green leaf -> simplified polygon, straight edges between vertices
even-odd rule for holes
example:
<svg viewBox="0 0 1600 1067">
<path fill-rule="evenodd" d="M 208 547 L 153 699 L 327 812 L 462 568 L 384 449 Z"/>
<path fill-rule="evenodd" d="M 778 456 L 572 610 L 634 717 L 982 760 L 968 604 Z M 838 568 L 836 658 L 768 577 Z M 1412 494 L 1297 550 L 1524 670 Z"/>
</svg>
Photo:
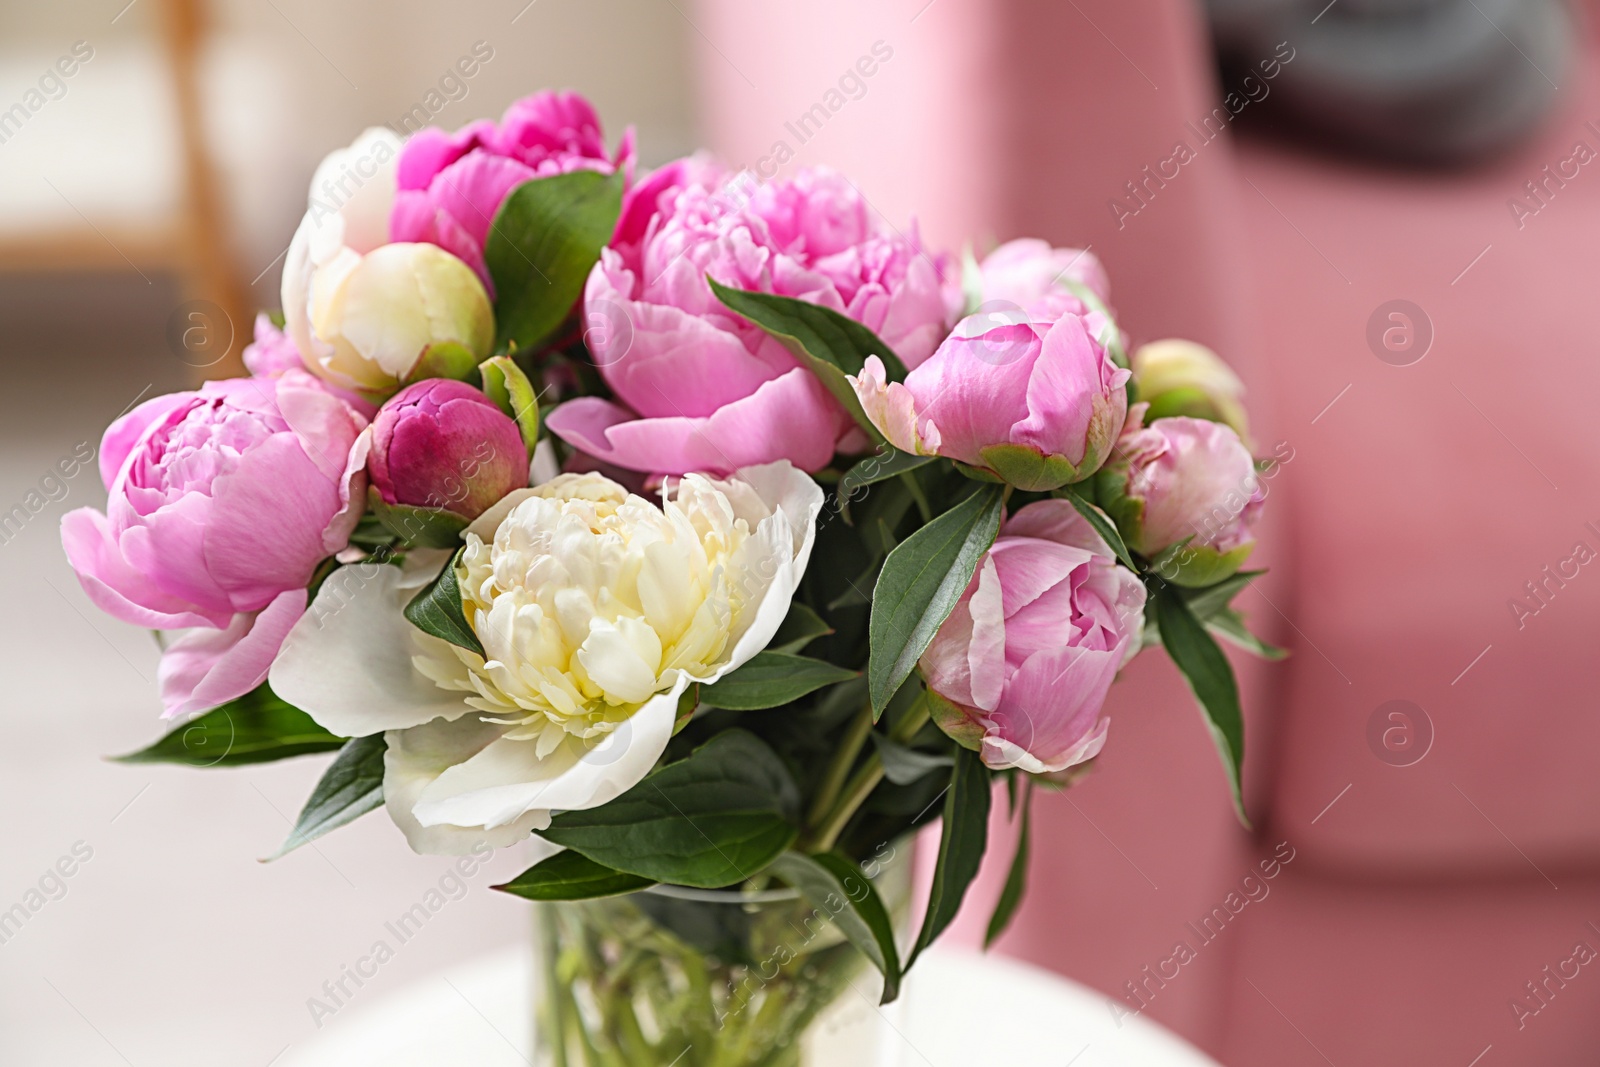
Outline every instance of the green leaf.
<svg viewBox="0 0 1600 1067">
<path fill-rule="evenodd" d="M 1227 774 L 1239 821 L 1248 828 L 1249 823 L 1242 801 L 1241 772 L 1244 749 L 1243 722 L 1237 686 L 1231 666 L 1220 648 L 1172 585 L 1160 585 L 1154 591 L 1155 612 L 1163 644 L 1201 706 Z"/>
<path fill-rule="evenodd" d="M 580 297 L 587 277 L 614 231 L 621 207 L 623 175 L 582 170 L 526 181 L 512 190 L 499 207 L 484 246 L 484 258 L 497 292 L 495 307 L 499 347 L 533 348 L 559 329 Z"/>
<path fill-rule="evenodd" d="M 1107 515 L 1089 500 L 1073 490 L 1076 486 L 1059 491 L 1056 495 L 1070 501 L 1080 514 L 1106 543 L 1118 560 L 1135 573 L 1140 573 L 1115 525 Z"/>
<path fill-rule="evenodd" d="M 874 588 L 870 621 L 869 685 L 875 716 L 879 714 L 912 669 L 956 604 L 997 534 L 1004 511 L 1002 490 L 996 486 L 985 486 L 917 531 L 894 549 L 883 565 Z"/>
<path fill-rule="evenodd" d="M 934 461 L 937 456 L 922 456 L 902 452 L 885 443 L 877 453 L 865 457 L 852 466 L 841 478 L 836 491 L 842 517 L 850 521 L 849 506 L 859 491 L 870 485 L 899 476 Z"/>
<path fill-rule="evenodd" d="M 445 565 L 436 579 L 416 595 L 405 607 L 404 615 L 414 625 L 431 635 L 484 656 L 485 651 L 476 634 L 466 620 L 462 606 L 456 569 L 460 556 L 459 550 Z"/>
<path fill-rule="evenodd" d="M 145 749 L 113 758 L 122 763 L 169 763 L 195 767 L 232 767 L 336 750 L 344 746 L 346 739 L 326 731 L 304 712 L 279 699 L 265 682 L 249 693 L 178 726 L 160 740 Z"/>
<path fill-rule="evenodd" d="M 990 947 L 1010 924 L 1021 901 L 1026 883 L 1029 858 L 1032 790 L 1030 783 L 1022 800 L 1022 816 L 1016 849 L 1007 878 L 987 928 L 985 939 L 985 948 Z"/>
<path fill-rule="evenodd" d="M 402 540 L 421 547 L 455 549 L 461 546 L 461 534 L 470 523 L 467 519 L 446 509 L 389 504 L 384 501 L 376 487 L 368 486 L 368 507 L 382 524 Z"/>
<path fill-rule="evenodd" d="M 386 745 L 384 735 L 380 733 L 350 740 L 321 777 L 303 808 L 289 837 L 269 860 L 274 860 L 382 805 Z"/>
<path fill-rule="evenodd" d="M 886 778 L 895 785 L 910 785 L 938 769 L 952 767 L 955 759 L 949 752 L 939 753 L 926 753 L 897 742 L 882 734 L 875 732 L 870 735 L 879 754 Z"/>
<path fill-rule="evenodd" d="M 1228 578 L 1209 586 L 1196 589 L 1184 589 L 1182 593 L 1192 613 L 1201 621 L 1205 621 L 1226 608 L 1234 597 L 1254 579 L 1265 574 L 1265 570 L 1239 571 Z"/>
<path fill-rule="evenodd" d="M 1263 640 L 1249 631 L 1241 614 L 1231 609 L 1223 609 L 1205 620 L 1205 625 L 1208 630 L 1244 651 L 1270 661 L 1276 661 L 1288 657 L 1288 652 Z"/>
<path fill-rule="evenodd" d="M 807 301 L 725 287 L 708 276 L 708 282 L 720 302 L 765 330 L 799 358 L 875 440 L 882 440 L 881 434 L 865 415 L 847 375 L 860 375 L 868 355 L 877 355 L 883 363 L 888 381 L 903 381 L 907 370 L 897 355 L 870 329 L 846 316 Z"/>
<path fill-rule="evenodd" d="M 614 870 L 571 850 L 564 850 L 549 857 L 525 871 L 509 882 L 491 888 L 534 901 L 562 901 L 585 900 L 631 893 L 655 885 L 652 880 Z"/>
<path fill-rule="evenodd" d="M 884 976 L 884 989 L 880 1004 L 888 1004 L 898 997 L 902 972 L 894 939 L 893 925 L 886 909 L 870 880 L 856 863 L 837 853 L 825 853 L 812 856 L 787 851 L 772 864 L 771 870 L 804 895 L 811 904 L 830 918 L 849 942 L 862 952 Z"/>
<path fill-rule="evenodd" d="M 496 356 L 478 365 L 484 392 L 502 411 L 516 423 L 529 457 L 533 454 L 540 434 L 541 420 L 537 394 L 525 373 L 509 356 Z"/>
<path fill-rule="evenodd" d="M 825 661 L 783 652 L 763 651 L 715 683 L 701 687 L 700 701 L 704 706 L 741 711 L 760 710 L 785 705 L 820 688 L 856 677 L 858 673 Z"/>
<path fill-rule="evenodd" d="M 600 807 L 557 814 L 541 836 L 609 867 L 655 881 L 704 888 L 720 888 L 736 884 L 760 872 L 795 841 L 800 794 L 784 764 L 767 744 L 747 731 L 733 729 L 718 734 L 686 758 L 656 770 L 627 792 Z"/>
<path fill-rule="evenodd" d="M 976 876 L 987 844 L 987 828 L 991 797 L 989 772 L 977 754 L 965 748 L 958 748 L 950 785 L 945 795 L 942 833 L 927 911 L 915 945 L 903 968 L 908 971 L 915 960 L 955 918 L 967 889 Z"/>
<path fill-rule="evenodd" d="M 810 607 L 798 600 L 794 600 L 785 619 L 769 644 L 768 651 L 791 653 L 796 653 L 817 638 L 834 633 L 834 629 Z"/>
</svg>

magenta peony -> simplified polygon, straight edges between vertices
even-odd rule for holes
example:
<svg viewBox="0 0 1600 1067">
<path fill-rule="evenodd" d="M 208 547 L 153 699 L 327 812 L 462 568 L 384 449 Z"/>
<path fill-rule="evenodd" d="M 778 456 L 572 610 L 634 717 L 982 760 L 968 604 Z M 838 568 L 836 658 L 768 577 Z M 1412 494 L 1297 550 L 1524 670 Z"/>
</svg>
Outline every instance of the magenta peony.
<svg viewBox="0 0 1600 1067">
<path fill-rule="evenodd" d="M 372 423 L 367 464 L 371 485 L 386 504 L 443 509 L 470 521 L 511 491 L 527 487 L 529 478 L 528 454 L 517 425 L 482 392 L 460 381 L 432 378 L 406 387 L 385 403 Z"/>
<path fill-rule="evenodd" d="M 432 127 L 417 132 L 400 151 L 397 189 L 390 219 L 391 241 L 424 242 L 440 246 L 470 265 L 491 295 L 495 292 L 482 254 L 490 226 L 503 200 L 516 186 L 529 179 L 585 169 L 605 172 L 631 172 L 634 156 L 632 129 L 628 130 L 613 156 L 606 152 L 600 121 L 590 102 L 576 93 L 543 91 L 513 102 L 498 123 L 480 119 L 452 134 Z"/>
</svg>

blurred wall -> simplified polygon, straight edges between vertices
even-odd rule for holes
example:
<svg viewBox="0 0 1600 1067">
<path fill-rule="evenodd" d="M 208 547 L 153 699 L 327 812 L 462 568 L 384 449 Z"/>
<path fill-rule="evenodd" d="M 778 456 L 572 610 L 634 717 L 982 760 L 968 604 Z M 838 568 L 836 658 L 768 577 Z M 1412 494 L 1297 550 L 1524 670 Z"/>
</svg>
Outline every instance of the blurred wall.
<svg viewBox="0 0 1600 1067">
<path fill-rule="evenodd" d="M 304 208 L 305 185 L 317 160 L 369 124 L 394 124 L 420 106 L 446 129 L 499 113 L 516 97 L 542 87 L 575 88 L 595 101 L 613 142 L 630 122 L 638 128 L 641 160 L 649 166 L 685 152 L 695 143 L 689 84 L 688 38 L 695 31 L 671 3 L 654 0 L 509 0 L 443 5 L 408 0 L 326 3 L 315 0 L 219 0 L 208 7 L 212 26 L 204 77 L 212 140 L 232 203 L 235 231 L 230 235 L 248 281 L 282 250 Z M 0 6 L 0 98 L 12 103 L 73 41 L 88 40 L 96 55 L 69 84 L 68 94 L 35 114 L 23 136 L 0 148 L 0 233 L 31 222 L 25 215 L 67 210 L 38 178 L 47 175 L 98 226 L 115 220 L 119 195 L 140 191 L 145 211 L 169 206 L 141 187 L 172 182 L 177 172 L 173 121 L 160 91 L 159 0 L 109 0 L 42 6 L 8 0 Z M 452 67 L 476 47 L 487 58 L 471 78 L 453 79 Z M 93 148 L 132 132 L 109 169 Z M 276 268 L 254 290 L 275 293 Z"/>
</svg>

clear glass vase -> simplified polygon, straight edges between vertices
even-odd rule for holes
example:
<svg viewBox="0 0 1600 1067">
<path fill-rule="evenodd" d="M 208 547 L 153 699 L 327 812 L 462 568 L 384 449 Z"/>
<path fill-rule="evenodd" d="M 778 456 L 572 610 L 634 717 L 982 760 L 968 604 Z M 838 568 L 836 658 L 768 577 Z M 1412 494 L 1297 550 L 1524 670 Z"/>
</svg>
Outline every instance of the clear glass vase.
<svg viewBox="0 0 1600 1067">
<path fill-rule="evenodd" d="M 739 889 L 709 891 L 663 886 L 616 898 L 536 905 L 535 1067 L 850 1067 L 874 1063 L 880 978 L 831 921 L 829 908 L 839 901 L 813 902 L 788 889 L 764 890 L 748 885 Z M 882 856 L 863 865 L 895 923 L 900 941 L 908 909 L 910 864 L 897 848 L 885 846 Z"/>
</svg>

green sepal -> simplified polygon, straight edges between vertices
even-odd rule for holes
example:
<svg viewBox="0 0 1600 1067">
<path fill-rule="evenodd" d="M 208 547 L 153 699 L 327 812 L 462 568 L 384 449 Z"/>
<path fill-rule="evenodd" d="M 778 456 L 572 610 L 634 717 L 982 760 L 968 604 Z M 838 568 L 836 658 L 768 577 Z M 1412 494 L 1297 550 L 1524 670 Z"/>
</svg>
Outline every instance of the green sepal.
<svg viewBox="0 0 1600 1067">
<path fill-rule="evenodd" d="M 385 503 L 376 487 L 368 486 L 368 505 L 371 511 L 384 526 L 402 540 L 417 547 L 453 549 L 461 546 L 461 534 L 470 524 L 470 520 L 446 509 Z"/>
<path fill-rule="evenodd" d="M 540 435 L 541 420 L 537 394 L 525 373 L 509 356 L 495 356 L 479 365 L 484 392 L 505 414 L 516 422 L 529 457 L 533 454 Z"/>
<path fill-rule="evenodd" d="M 1175 585 L 1193 588 L 1202 588 L 1216 584 L 1235 574 L 1254 550 L 1255 544 L 1252 540 L 1225 553 L 1209 545 L 1194 545 L 1191 539 L 1169 547 L 1151 558 L 1149 570 Z"/>
<path fill-rule="evenodd" d="M 981 449 L 980 454 L 988 468 L 1008 483 L 1020 490 L 1032 492 L 1049 492 L 1080 479 L 1078 469 L 1060 454 L 1047 456 L 1027 446 L 1012 444 L 997 444 Z"/>
<path fill-rule="evenodd" d="M 985 729 L 979 725 L 958 705 L 931 689 L 927 689 L 925 693 L 931 719 L 940 730 L 963 748 L 975 752 L 980 751 L 985 735 Z"/>
</svg>

